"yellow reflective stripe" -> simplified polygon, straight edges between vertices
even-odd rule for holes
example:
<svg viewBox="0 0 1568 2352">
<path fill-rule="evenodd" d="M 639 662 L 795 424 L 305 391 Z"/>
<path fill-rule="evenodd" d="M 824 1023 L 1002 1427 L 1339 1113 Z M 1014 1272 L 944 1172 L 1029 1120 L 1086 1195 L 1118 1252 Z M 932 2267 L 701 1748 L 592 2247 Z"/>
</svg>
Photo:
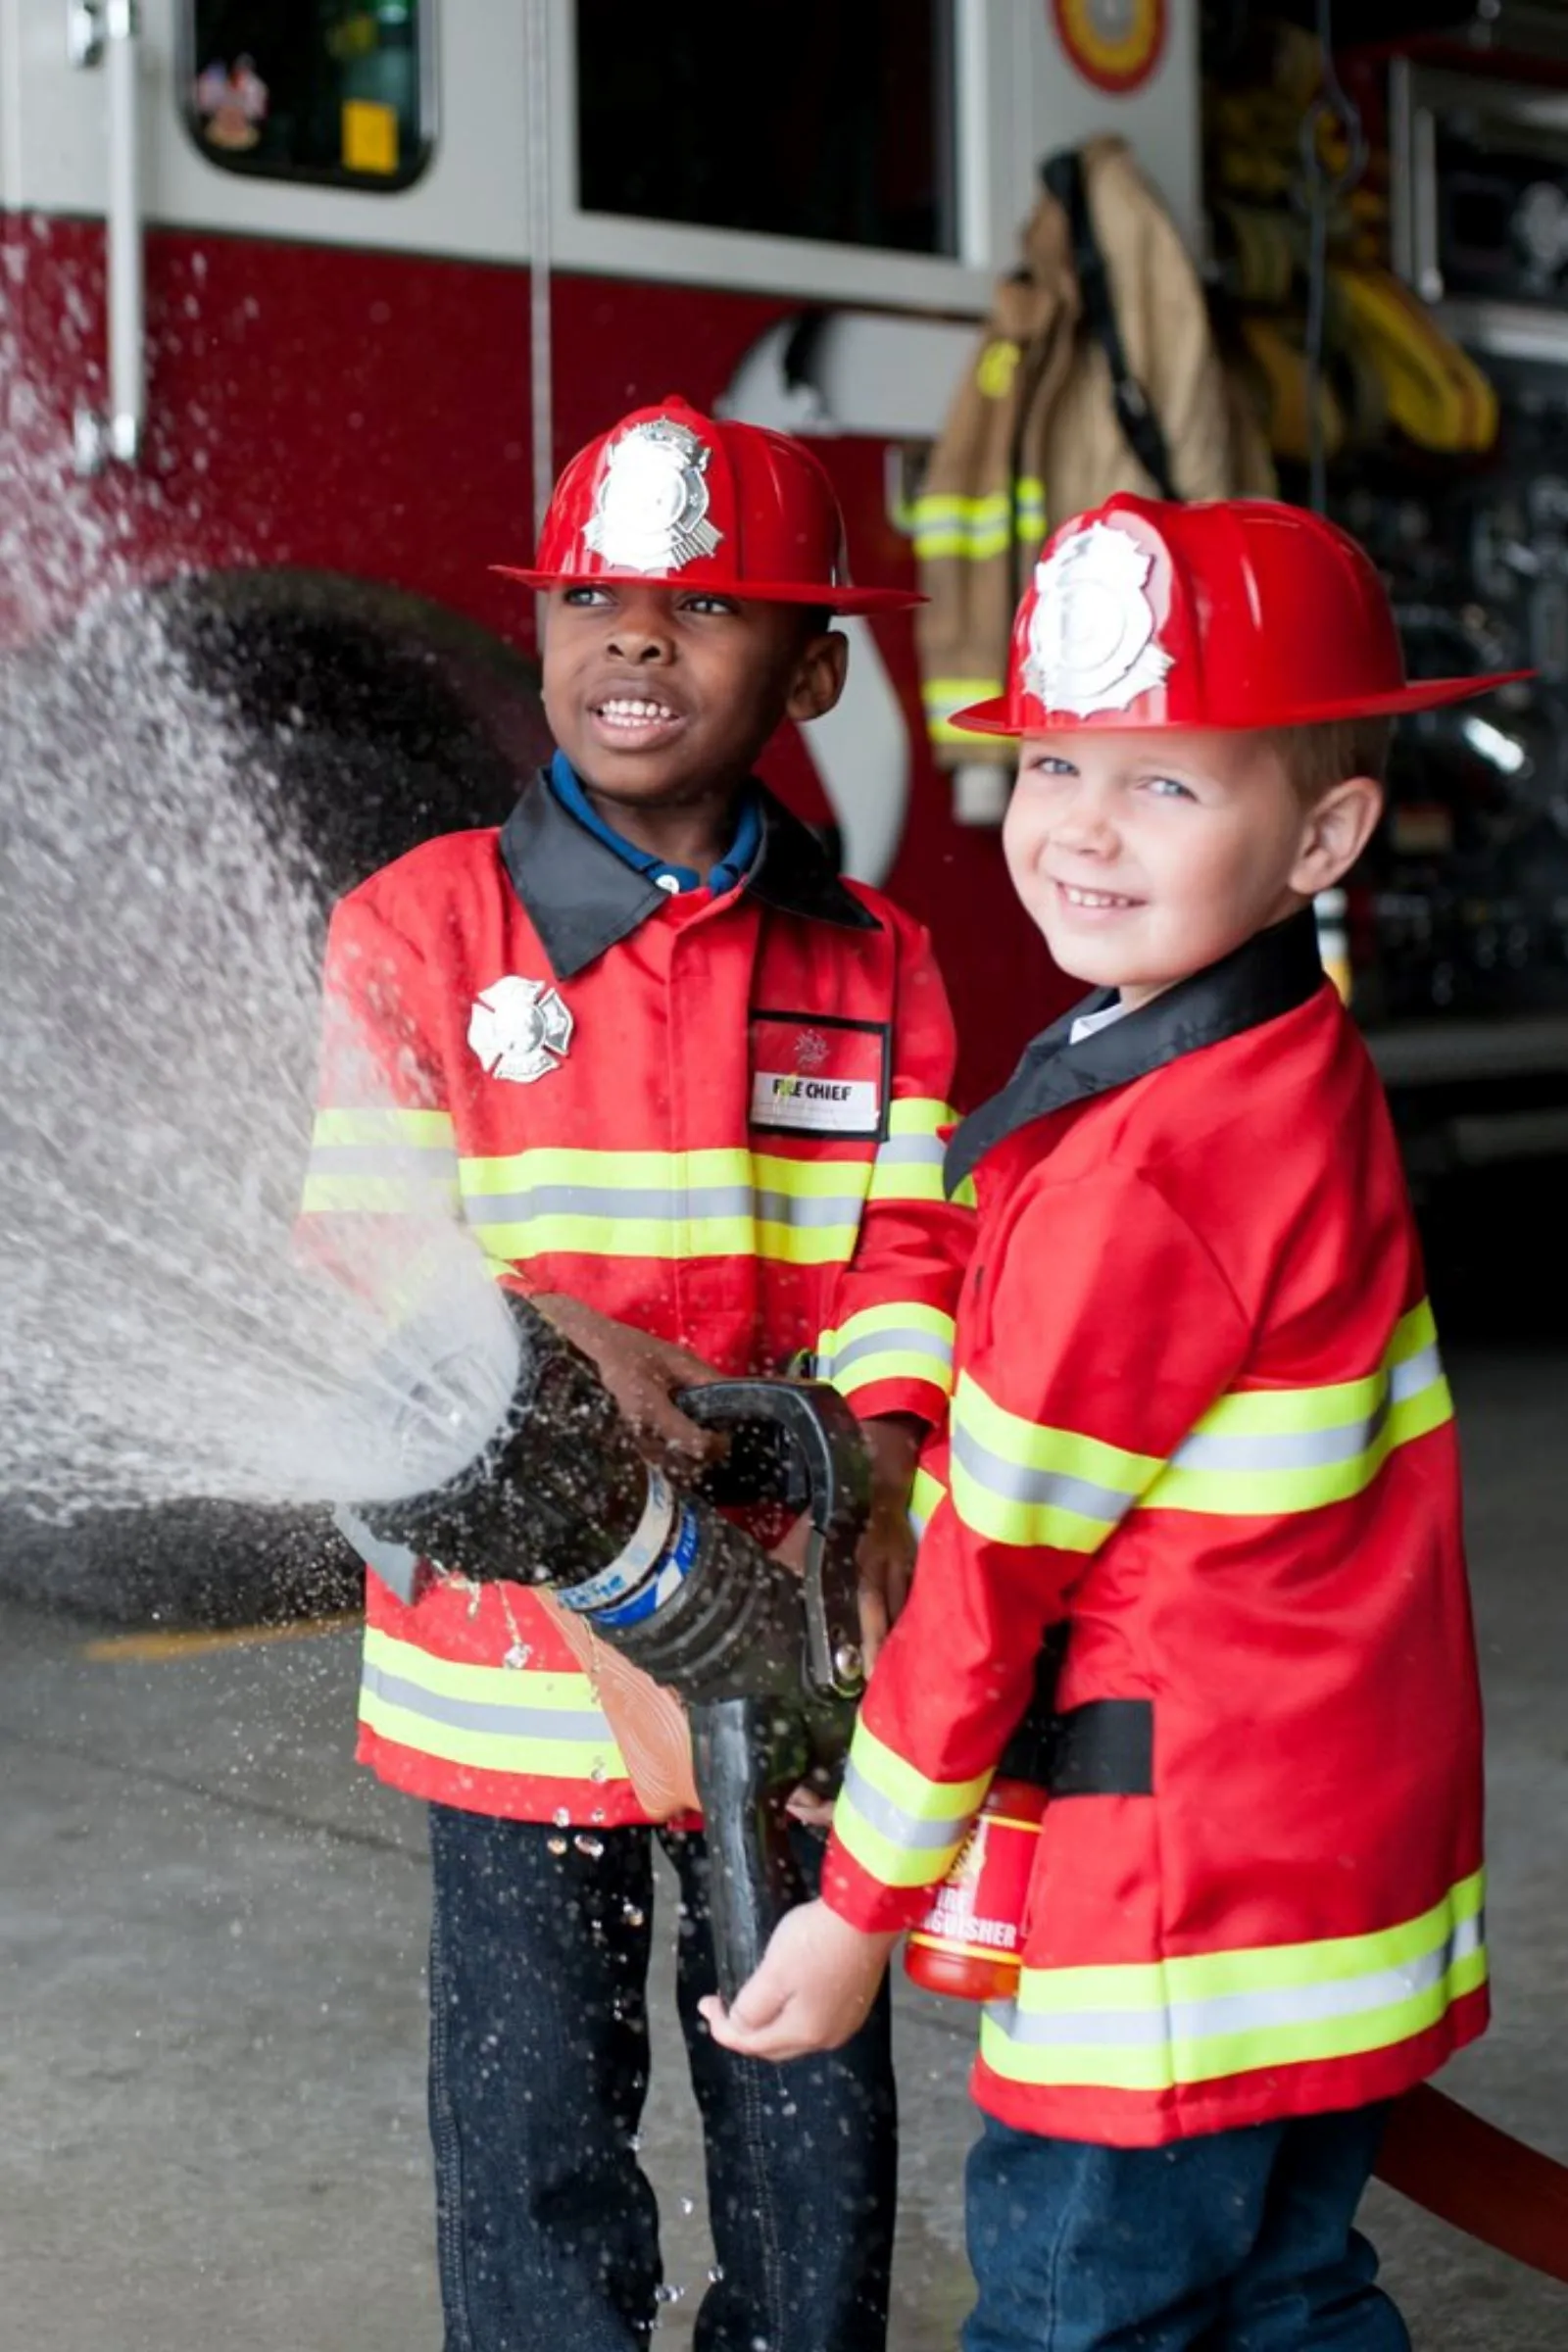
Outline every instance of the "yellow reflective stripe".
<svg viewBox="0 0 1568 2352">
<path fill-rule="evenodd" d="M 626 1777 L 617 1747 L 586 1675 L 473 1665 L 436 1657 L 372 1626 L 366 1631 L 360 1700 L 360 1716 L 372 1731 L 403 1745 L 452 1763 L 485 1770 L 599 1782 Z"/>
<path fill-rule="evenodd" d="M 913 1136 L 937 1136 L 942 1128 L 951 1128 L 958 1122 L 959 1114 L 953 1105 L 938 1098 L 901 1097 L 894 1100 L 889 1108 L 889 1137 Z"/>
<path fill-rule="evenodd" d="M 1006 551 L 1012 537 L 1032 543 L 1044 536 L 1046 517 L 1045 484 L 1038 477 L 1018 477 L 1009 489 L 970 497 L 956 493 L 921 494 L 906 510 L 906 522 L 918 557 L 952 557 L 968 561 L 985 561 Z"/>
<path fill-rule="evenodd" d="M 955 1324 L 952 1315 L 929 1305 L 911 1301 L 879 1304 L 851 1315 L 841 1327 L 822 1332 L 816 1352 L 820 1374 L 847 1396 L 874 1382 L 897 1379 L 918 1381 L 938 1387 L 945 1396 L 951 1388 Z"/>
<path fill-rule="evenodd" d="M 963 1523 L 979 1536 L 1015 1545 L 1042 1544 L 1085 1553 L 1096 1550 L 1164 1466 L 1154 1457 L 1129 1452 L 1096 1439 L 1028 1421 L 995 1402 L 970 1373 L 959 1377 L 953 1412 L 952 1499 Z"/>
<path fill-rule="evenodd" d="M 726 1148 L 674 1153 L 603 1152 L 542 1148 L 506 1157 L 466 1159 L 461 1167 L 466 1212 L 490 1254 L 513 1261 L 551 1252 L 663 1258 L 713 1255 L 755 1256 L 800 1264 L 844 1263 L 854 1254 L 873 1164 L 870 1154 L 825 1162 Z"/>
<path fill-rule="evenodd" d="M 1271 2066 L 1330 2060 L 1396 2045 L 1431 2028 L 1455 2000 L 1485 1982 L 1484 1874 L 1477 1871 L 1419 1918 L 1368 1935 L 1252 1950 L 1176 1957 L 1158 1963 L 1022 1972 L 1017 1999 L 989 2009 L 982 2030 L 982 2052 L 994 2071 L 1025 2082 L 1158 2090 Z"/>
<path fill-rule="evenodd" d="M 1352 1497 L 1370 1486 L 1394 1450 L 1452 1419 L 1451 1397 L 1442 1367 L 1430 1306 L 1425 1300 L 1398 1323 L 1378 1372 L 1358 1380 L 1304 1389 L 1237 1392 L 1222 1398 L 1198 1424 L 1140 1506 L 1232 1516 L 1276 1516 L 1311 1510 Z"/>
<path fill-rule="evenodd" d="M 998 676 L 969 678 L 931 678 L 924 681 L 922 692 L 928 733 L 933 742 L 974 746 L 973 736 L 950 724 L 953 714 L 971 704 L 1002 696 L 1004 682 Z"/>
<path fill-rule="evenodd" d="M 454 1128 L 451 1112 L 444 1109 L 380 1106 L 373 1108 L 321 1108 L 315 1115 L 312 1145 L 321 1147 L 374 1148 L 390 1145 L 433 1150 L 453 1148 Z"/>
<path fill-rule="evenodd" d="M 446 1110 L 387 1108 L 323 1108 L 316 1114 L 301 1204 L 304 1214 L 449 1214 L 458 1206 L 458 1177 L 452 1117 Z"/>
<path fill-rule="evenodd" d="M 991 1771 L 964 1782 L 946 1784 L 927 1779 L 881 1741 L 862 1721 L 858 1722 L 834 1816 L 834 1829 L 841 1841 L 867 1872 L 888 1886 L 932 1885 L 944 1877 L 963 1842 L 992 1779 Z"/>
<path fill-rule="evenodd" d="M 947 1488 L 934 1474 L 922 1466 L 916 1469 L 911 1489 L 908 1517 L 916 1536 L 922 1536 L 938 1505 L 947 1494 Z"/>
<path fill-rule="evenodd" d="M 301 1210 L 304 1215 L 368 1215 L 451 1214 L 461 1206 L 456 1168 L 445 1176 L 406 1177 L 336 1176 L 307 1173 L 301 1191 Z"/>
<path fill-rule="evenodd" d="M 1378 1372 L 1354 1381 L 1295 1390 L 1238 1391 L 1220 1398 L 1201 1418 L 1166 1464 L 1085 1436 L 1030 1422 L 1000 1407 L 968 1373 L 959 1379 L 953 1414 L 952 1494 L 958 1515 L 976 1534 L 1001 1542 L 1093 1552 L 1132 1509 L 1270 1518 L 1317 1509 L 1357 1495 L 1373 1483 L 1392 1451 L 1452 1419 L 1452 1402 L 1438 1351 L 1431 1308 L 1425 1301 L 1399 1320 Z"/>
<path fill-rule="evenodd" d="M 506 1156 L 464 1155 L 464 1191 L 486 1195 L 501 1194 L 532 1185 L 635 1190 L 654 1187 L 693 1189 L 726 1184 L 749 1185 L 752 1155 L 745 1148 L 720 1148 L 674 1152 L 540 1147 Z"/>
<path fill-rule="evenodd" d="M 875 1202 L 902 1200 L 944 1202 L 945 1199 L 942 1178 L 947 1144 L 942 1131 L 957 1124 L 957 1111 L 937 1098 L 910 1098 L 897 1099 L 890 1107 L 888 1136 L 876 1152 L 868 1198 Z"/>
</svg>

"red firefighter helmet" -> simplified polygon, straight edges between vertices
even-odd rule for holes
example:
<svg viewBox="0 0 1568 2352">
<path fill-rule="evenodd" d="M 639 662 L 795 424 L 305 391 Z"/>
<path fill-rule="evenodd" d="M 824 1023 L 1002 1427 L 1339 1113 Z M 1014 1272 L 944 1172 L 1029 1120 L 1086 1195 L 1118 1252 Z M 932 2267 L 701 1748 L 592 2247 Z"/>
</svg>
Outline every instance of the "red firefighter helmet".
<svg viewBox="0 0 1568 2352">
<path fill-rule="evenodd" d="M 849 583 L 842 513 L 826 470 L 800 440 L 776 430 L 705 416 L 676 395 L 626 416 L 571 459 L 557 482 L 532 567 L 493 567 L 537 589 L 614 580 L 703 590 L 760 602 L 822 606 L 842 614 L 907 609 L 925 600 L 912 590 L 855 587 Z"/>
<path fill-rule="evenodd" d="M 1459 700 L 1532 674 L 1527 671 L 1408 681 L 1388 595 L 1370 559 L 1348 533 L 1306 510 L 1260 499 L 1180 505 L 1117 493 L 1101 508 L 1061 525 L 1044 549 L 1013 626 L 1006 692 L 956 712 L 952 724 L 967 731 L 1017 736 L 1066 729 L 1268 728 L 1419 710 Z"/>
</svg>

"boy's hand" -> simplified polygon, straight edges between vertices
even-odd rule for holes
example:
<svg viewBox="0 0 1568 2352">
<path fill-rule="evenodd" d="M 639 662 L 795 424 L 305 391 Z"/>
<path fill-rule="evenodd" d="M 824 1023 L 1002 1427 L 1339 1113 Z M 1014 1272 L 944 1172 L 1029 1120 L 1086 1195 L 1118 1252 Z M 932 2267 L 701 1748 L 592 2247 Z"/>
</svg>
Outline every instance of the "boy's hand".
<svg viewBox="0 0 1568 2352">
<path fill-rule="evenodd" d="M 779 2062 L 837 2047 L 850 2040 L 868 2015 L 884 1974 L 896 1934 L 867 1934 L 846 1923 L 820 1899 L 787 1911 L 772 1936 L 760 1966 L 727 2011 L 717 1994 L 707 1996 L 698 2004 L 716 2042 L 739 2053 Z"/>
<path fill-rule="evenodd" d="M 924 1428 L 913 1416 L 889 1416 L 864 1422 L 861 1429 L 871 1457 L 872 1477 L 870 1516 L 857 1553 L 860 1628 L 867 1674 L 909 1591 L 917 1545 L 907 1513 Z"/>
<path fill-rule="evenodd" d="M 685 1416 L 672 1401 L 675 1390 L 721 1379 L 722 1375 L 689 1349 L 614 1320 L 565 1294 L 535 1295 L 530 1300 L 564 1337 L 590 1357 L 650 1460 L 674 1472 L 695 1472 L 723 1457 L 728 1442 L 719 1432 L 704 1430 Z"/>
</svg>

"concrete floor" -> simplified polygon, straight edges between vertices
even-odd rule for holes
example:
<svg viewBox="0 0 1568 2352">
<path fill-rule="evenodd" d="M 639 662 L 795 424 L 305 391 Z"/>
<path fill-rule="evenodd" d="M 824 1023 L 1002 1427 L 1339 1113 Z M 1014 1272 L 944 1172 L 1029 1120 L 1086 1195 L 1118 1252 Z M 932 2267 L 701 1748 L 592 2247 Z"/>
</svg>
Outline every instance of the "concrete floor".
<svg viewBox="0 0 1568 2352">
<path fill-rule="evenodd" d="M 0 1616 L 0 2344 L 26 2352 L 432 2352 L 438 2341 L 422 2103 L 424 1865 L 420 1812 L 350 1767 L 355 1634 L 139 1647 L 133 1637 L 5 1600 Z M 1496 2027 L 1444 2081 L 1491 2118 L 1568 2161 L 1568 2065 L 1561 2021 L 1568 1940 L 1568 1617 L 1562 1573 L 1568 1354 L 1523 1348 L 1460 1355 L 1454 1367 L 1470 1475 L 1472 1555 L 1490 1710 Z M 901 1983 L 900 2038 L 906 2133 L 894 2352 L 950 2348 L 969 2296 L 961 2252 L 958 2165 L 973 2127 L 963 2090 L 971 2022 L 954 2006 L 911 1994 Z M 1568 2291 L 1523 2272 L 1374 2189 L 1367 2218 L 1421 2352 L 1561 2352 L 1568 2343 Z M 698 2145 L 667 1994 L 673 1907 L 666 1902 L 646 2160 L 662 2193 L 671 2302 L 661 2341 L 683 2346 L 708 2265 Z"/>
</svg>

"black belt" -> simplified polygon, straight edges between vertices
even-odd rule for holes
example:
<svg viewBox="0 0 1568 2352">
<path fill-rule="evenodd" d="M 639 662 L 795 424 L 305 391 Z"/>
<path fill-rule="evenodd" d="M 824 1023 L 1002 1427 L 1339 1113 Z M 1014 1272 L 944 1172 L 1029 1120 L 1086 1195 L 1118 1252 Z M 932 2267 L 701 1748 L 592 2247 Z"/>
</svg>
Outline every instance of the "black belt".
<svg viewBox="0 0 1568 2352">
<path fill-rule="evenodd" d="M 1044 1783 L 1053 1800 L 1081 1795 L 1140 1796 L 1152 1794 L 1152 1705 L 1148 1699 L 1103 1699 L 1092 1700 L 1052 1716 L 1045 1732 Z"/>
<path fill-rule="evenodd" d="M 1034 1693 L 1003 1755 L 999 1773 L 1045 1788 L 1053 1798 L 1086 1795 L 1148 1795 L 1153 1793 L 1152 1706 L 1149 1699 L 1101 1698 L 1059 1712 L 1053 1704 L 1054 1690 L 1065 1658 L 1069 1627 L 1060 1620 L 1047 1629 L 1036 1661 Z"/>
</svg>

